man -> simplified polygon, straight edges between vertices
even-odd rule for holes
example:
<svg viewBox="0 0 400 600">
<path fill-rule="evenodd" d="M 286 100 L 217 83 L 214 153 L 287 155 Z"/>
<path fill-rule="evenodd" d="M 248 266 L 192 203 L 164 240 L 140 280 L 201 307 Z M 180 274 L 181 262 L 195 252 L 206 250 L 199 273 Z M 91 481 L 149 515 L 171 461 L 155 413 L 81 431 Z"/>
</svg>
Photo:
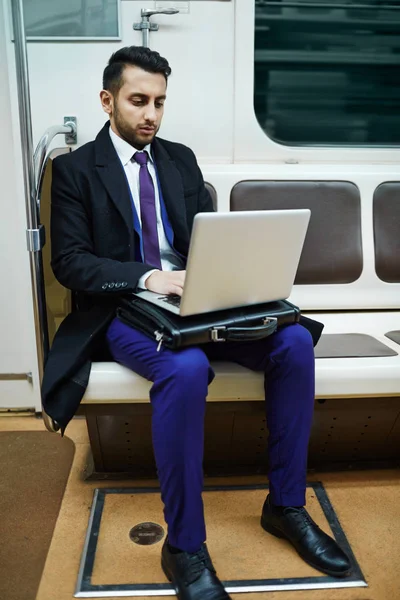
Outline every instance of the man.
<svg viewBox="0 0 400 600">
<path fill-rule="evenodd" d="M 94 141 L 54 161 L 52 196 L 52 265 L 56 276 L 63 285 L 80 294 L 80 307 L 105 307 L 112 319 L 105 333 L 109 350 L 115 360 L 154 382 L 151 392 L 153 443 L 169 534 L 162 549 L 162 568 L 182 600 L 220 600 L 229 598 L 215 572 L 205 544 L 206 535 L 202 499 L 203 428 L 207 387 L 214 376 L 208 360 L 230 360 L 266 374 L 267 399 L 266 408 L 269 431 L 270 491 L 262 510 L 261 524 L 266 531 L 289 540 L 307 563 L 330 575 L 343 576 L 350 572 L 349 560 L 336 543 L 316 526 L 304 508 L 306 479 L 307 449 L 314 405 L 314 362 L 313 343 L 309 332 L 299 324 L 284 327 L 267 339 L 251 343 L 208 345 L 173 351 L 163 348 L 158 353 L 156 342 L 119 321 L 114 315 L 120 293 L 143 288 L 162 294 L 182 294 L 185 278 L 185 264 L 194 216 L 197 212 L 214 210 L 193 152 L 183 145 L 156 138 L 162 120 L 170 68 L 166 60 L 147 48 L 132 47 L 121 49 L 112 56 L 104 72 L 101 103 L 110 120 Z"/>
</svg>

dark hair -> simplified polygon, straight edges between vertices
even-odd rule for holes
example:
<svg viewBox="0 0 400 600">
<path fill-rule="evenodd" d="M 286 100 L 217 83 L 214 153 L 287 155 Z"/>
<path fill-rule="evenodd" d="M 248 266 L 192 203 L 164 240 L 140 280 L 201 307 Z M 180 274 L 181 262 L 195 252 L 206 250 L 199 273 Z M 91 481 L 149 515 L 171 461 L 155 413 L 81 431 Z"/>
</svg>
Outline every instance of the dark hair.
<svg viewBox="0 0 400 600">
<path fill-rule="evenodd" d="M 108 65 L 105 69 L 103 75 L 103 89 L 110 91 L 114 96 L 118 93 L 123 84 L 123 74 L 125 67 L 129 65 L 136 66 L 148 72 L 164 74 L 166 81 L 171 73 L 171 69 L 167 60 L 161 56 L 158 52 L 153 51 L 146 47 L 136 46 L 131 46 L 122 48 L 113 54 L 109 60 Z"/>
</svg>

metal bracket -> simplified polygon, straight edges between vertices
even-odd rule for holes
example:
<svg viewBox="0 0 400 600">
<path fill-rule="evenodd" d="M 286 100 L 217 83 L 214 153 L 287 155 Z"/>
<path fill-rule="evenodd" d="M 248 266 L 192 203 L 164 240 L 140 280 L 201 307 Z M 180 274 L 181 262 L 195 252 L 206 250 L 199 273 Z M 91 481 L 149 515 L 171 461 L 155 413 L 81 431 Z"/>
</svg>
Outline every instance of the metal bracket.
<svg viewBox="0 0 400 600">
<path fill-rule="evenodd" d="M 21 381 L 26 380 L 31 384 L 32 384 L 33 380 L 31 371 L 27 373 L 1 373 L 0 376 L 0 381 Z"/>
<path fill-rule="evenodd" d="M 136 30 L 143 30 L 158 31 L 159 29 L 159 25 L 155 23 L 147 22 L 142 21 L 142 22 L 133 24 L 133 29 Z"/>
<path fill-rule="evenodd" d="M 150 22 L 150 17 L 154 15 L 161 14 L 170 15 L 179 13 L 179 9 L 171 8 L 166 8 L 158 10 L 150 9 L 142 9 L 141 12 L 142 22 L 133 24 L 133 29 L 137 31 L 142 31 L 142 43 L 143 47 L 149 47 L 149 37 L 150 31 L 159 31 L 159 25 L 155 23 Z"/>
<path fill-rule="evenodd" d="M 227 329 L 226 328 L 225 326 L 221 326 L 219 327 L 213 327 L 211 331 L 211 340 L 214 342 L 223 342 L 227 341 L 223 338 L 219 337 L 219 332 Z"/>
<path fill-rule="evenodd" d="M 27 239 L 27 248 L 29 252 L 37 252 L 41 251 L 45 244 L 45 229 L 43 225 L 40 225 L 38 229 L 26 229 Z"/>
<path fill-rule="evenodd" d="M 268 324 L 273 323 L 277 324 L 278 320 L 277 318 L 273 317 L 265 317 L 263 320 L 263 325 L 270 325 Z"/>
<path fill-rule="evenodd" d="M 64 125 L 66 126 L 70 126 L 71 128 L 71 133 L 69 133 L 65 134 L 65 143 L 68 145 L 72 145 L 77 144 L 77 118 L 72 116 L 66 116 L 68 117 L 64 117 Z"/>
</svg>

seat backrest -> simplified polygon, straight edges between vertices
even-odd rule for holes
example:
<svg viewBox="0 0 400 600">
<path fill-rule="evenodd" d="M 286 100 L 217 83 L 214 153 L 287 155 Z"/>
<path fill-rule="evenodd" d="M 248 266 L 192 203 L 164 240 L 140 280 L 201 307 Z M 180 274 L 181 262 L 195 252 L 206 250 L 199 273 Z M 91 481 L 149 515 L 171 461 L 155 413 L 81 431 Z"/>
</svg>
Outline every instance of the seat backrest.
<svg viewBox="0 0 400 600">
<path fill-rule="evenodd" d="M 268 210 L 310 208 L 311 218 L 296 277 L 295 283 L 304 285 L 317 284 L 341 284 L 354 282 L 361 275 L 363 264 L 361 229 L 361 203 L 359 190 L 354 184 L 344 181 L 242 181 L 234 186 L 231 193 L 230 206 L 231 210 Z"/>
<path fill-rule="evenodd" d="M 46 243 L 42 250 L 43 268 L 45 291 L 46 301 L 49 343 L 51 344 L 57 329 L 63 320 L 71 310 L 71 292 L 65 288 L 57 281 L 51 268 L 51 248 L 50 225 L 51 190 L 52 168 L 52 163 L 55 157 L 68 152 L 70 148 L 62 148 L 52 151 L 46 164 L 42 185 L 40 197 L 40 220 L 45 229 L 46 235 Z"/>
<path fill-rule="evenodd" d="M 380 185 L 375 191 L 373 201 L 374 244 L 375 252 L 375 268 L 377 275 L 382 281 L 390 283 L 400 283 L 400 182 L 387 182 Z"/>
<path fill-rule="evenodd" d="M 212 199 L 214 210 L 217 210 L 218 206 L 217 199 L 217 193 L 215 189 L 210 183 L 206 182 L 205 181 L 205 186 L 208 191 L 210 194 Z"/>
</svg>

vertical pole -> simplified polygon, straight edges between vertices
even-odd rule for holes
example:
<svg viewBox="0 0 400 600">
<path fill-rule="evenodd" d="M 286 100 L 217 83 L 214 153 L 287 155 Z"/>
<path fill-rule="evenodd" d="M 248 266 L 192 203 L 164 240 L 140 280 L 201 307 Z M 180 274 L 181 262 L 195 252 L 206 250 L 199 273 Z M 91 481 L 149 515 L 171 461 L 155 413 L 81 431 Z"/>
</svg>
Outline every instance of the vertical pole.
<svg viewBox="0 0 400 600">
<path fill-rule="evenodd" d="M 143 23 L 144 20 L 145 22 L 145 18 L 142 19 L 142 24 L 144 25 L 145 23 L 146 27 L 143 27 L 142 32 L 142 41 L 143 47 L 149 47 L 149 40 L 150 24 L 149 19 L 146 20 L 148 21 Z"/>
<path fill-rule="evenodd" d="M 24 186 L 28 233 L 35 232 L 39 238 L 40 218 L 35 200 L 36 194 L 34 172 L 32 123 L 30 99 L 29 79 L 26 40 L 25 36 L 23 10 L 23 0 L 11 0 L 14 35 L 18 94 L 20 129 L 22 153 Z M 47 357 L 49 344 L 48 340 L 47 319 L 42 262 L 41 243 L 38 248 L 29 248 L 34 316 L 39 375 L 40 383 L 42 382 L 44 366 Z"/>
</svg>

